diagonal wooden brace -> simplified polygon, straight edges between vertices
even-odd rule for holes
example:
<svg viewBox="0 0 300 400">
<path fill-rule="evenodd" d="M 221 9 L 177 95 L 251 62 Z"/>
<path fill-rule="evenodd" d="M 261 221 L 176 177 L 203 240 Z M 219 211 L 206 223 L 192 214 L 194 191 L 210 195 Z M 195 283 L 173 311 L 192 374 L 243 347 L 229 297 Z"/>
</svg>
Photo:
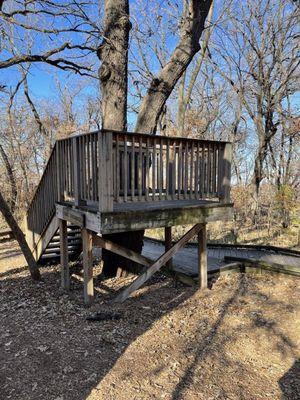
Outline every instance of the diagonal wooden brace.
<svg viewBox="0 0 300 400">
<path fill-rule="evenodd" d="M 98 236 L 94 236 L 94 244 L 99 246 L 104 249 L 110 251 L 144 266 L 149 267 L 152 265 L 153 261 L 133 251 L 113 242 L 103 238 L 97 235 Z"/>
<path fill-rule="evenodd" d="M 133 292 L 138 289 L 156 272 L 163 266 L 194 236 L 198 234 L 201 229 L 203 229 L 203 224 L 197 224 L 192 228 L 175 244 L 167 251 L 156 260 L 144 273 L 139 276 L 126 288 L 119 294 L 113 302 L 124 302 L 129 296 Z"/>
</svg>

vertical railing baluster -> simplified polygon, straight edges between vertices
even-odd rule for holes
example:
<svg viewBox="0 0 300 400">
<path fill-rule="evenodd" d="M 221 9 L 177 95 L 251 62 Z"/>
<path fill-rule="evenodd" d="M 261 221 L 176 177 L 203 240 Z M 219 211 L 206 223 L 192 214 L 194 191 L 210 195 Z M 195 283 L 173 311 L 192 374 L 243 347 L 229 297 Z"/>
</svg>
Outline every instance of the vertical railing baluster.
<svg viewBox="0 0 300 400">
<path fill-rule="evenodd" d="M 185 161 L 184 170 L 184 199 L 187 199 L 187 194 L 188 176 L 188 171 L 189 167 L 188 162 L 188 141 L 186 141 L 185 146 L 185 153 L 184 157 Z"/>
<path fill-rule="evenodd" d="M 201 151 L 201 198 L 204 199 L 205 197 L 205 142 L 202 142 Z"/>
<path fill-rule="evenodd" d="M 86 135 L 83 135 L 82 138 L 82 164 L 83 170 L 82 168 L 83 174 L 82 180 L 83 182 L 83 199 L 86 200 L 87 200 L 87 171 L 86 152 Z"/>
<path fill-rule="evenodd" d="M 183 174 L 182 168 L 183 164 L 183 156 L 182 151 L 183 147 L 182 144 L 182 140 L 180 140 L 178 148 L 178 174 L 177 178 L 178 184 L 178 199 L 182 198 L 181 197 L 181 193 L 183 188 L 182 184 Z"/>
<path fill-rule="evenodd" d="M 190 151 L 191 151 L 190 156 L 190 176 L 189 181 L 190 199 L 191 199 L 195 197 L 195 194 L 193 189 L 193 185 L 194 167 L 194 141 L 192 141 Z"/>
<path fill-rule="evenodd" d="M 163 190 L 163 142 L 161 137 L 160 140 L 159 157 L 159 200 L 162 200 Z"/>
<path fill-rule="evenodd" d="M 135 199 L 135 139 L 134 135 L 132 135 L 131 146 L 131 185 L 131 200 L 134 201 Z"/>
<path fill-rule="evenodd" d="M 96 137 L 94 133 L 91 138 L 91 151 L 92 171 L 92 199 L 94 202 L 97 201 L 97 197 L 96 186 L 97 181 L 96 174 L 97 176 L 96 169 L 96 159 L 98 158 L 97 156 L 96 141 Z"/>
<path fill-rule="evenodd" d="M 176 188 L 176 140 L 173 140 L 173 144 L 172 159 L 172 195 L 172 200 L 175 200 Z"/>
<path fill-rule="evenodd" d="M 150 177 L 150 170 L 149 153 L 150 143 L 150 139 L 151 138 L 147 137 L 146 144 L 146 172 L 145 170 L 146 178 L 146 186 L 145 191 L 146 201 L 149 201 L 149 195 Z"/>
<path fill-rule="evenodd" d="M 123 157 L 124 169 L 124 199 L 125 203 L 127 201 L 128 185 L 128 163 L 127 144 L 127 136 L 125 133 L 124 138 L 124 153 Z"/>
<path fill-rule="evenodd" d="M 137 165 L 138 171 L 137 175 L 138 183 L 138 197 L 139 201 L 142 201 L 142 196 L 143 178 L 143 143 L 142 136 L 140 136 L 139 139 L 139 145 L 138 160 Z"/>
<path fill-rule="evenodd" d="M 119 134 L 116 134 L 115 137 L 115 151 L 116 157 L 115 155 L 116 169 L 115 167 L 116 181 L 115 198 L 116 202 L 120 202 L 120 158 L 119 139 Z"/>
<path fill-rule="evenodd" d="M 214 142 L 213 147 L 213 171 L 212 175 L 213 183 L 212 187 L 213 197 L 217 196 L 216 195 L 216 186 L 217 168 L 216 150 L 216 145 Z"/>
<path fill-rule="evenodd" d="M 152 139 L 153 143 L 153 148 L 152 165 L 152 199 L 153 201 L 156 200 L 156 195 L 155 197 L 156 191 L 156 178 L 155 180 L 156 174 L 156 142 L 155 138 Z"/>
<path fill-rule="evenodd" d="M 198 195 L 200 194 L 199 191 L 200 191 L 199 186 L 199 166 L 200 168 L 199 161 L 199 141 L 197 141 L 196 153 L 196 157 L 195 174 L 195 183 L 194 188 L 195 186 L 195 195 L 196 199 L 199 199 L 200 196 Z"/>
<path fill-rule="evenodd" d="M 170 198 L 170 139 L 168 138 L 166 138 L 166 167 L 165 171 L 166 181 L 166 199 L 169 200 Z"/>
<path fill-rule="evenodd" d="M 91 167 L 90 152 L 91 136 L 89 135 L 91 134 L 87 135 L 87 172 L 88 172 L 87 176 L 88 186 L 87 184 L 88 192 L 88 199 L 91 200 L 92 200 L 91 195 Z"/>
<path fill-rule="evenodd" d="M 73 138 L 72 139 L 73 159 L 74 163 L 73 165 L 74 183 L 74 201 L 76 206 L 78 206 L 82 203 L 81 192 L 81 185 L 80 162 L 79 149 L 80 143 L 80 139 L 79 137 L 75 137 Z"/>
</svg>

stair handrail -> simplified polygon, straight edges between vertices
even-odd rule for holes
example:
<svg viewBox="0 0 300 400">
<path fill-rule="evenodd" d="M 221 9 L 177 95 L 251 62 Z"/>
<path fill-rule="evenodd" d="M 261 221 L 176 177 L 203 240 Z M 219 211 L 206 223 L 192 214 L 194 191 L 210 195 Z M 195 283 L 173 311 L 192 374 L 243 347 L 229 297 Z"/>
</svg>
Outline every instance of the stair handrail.
<svg viewBox="0 0 300 400">
<path fill-rule="evenodd" d="M 57 196 L 56 173 L 57 175 L 56 166 L 56 151 L 57 147 L 56 142 L 52 149 L 48 160 L 38 185 L 35 190 L 31 201 L 26 214 L 27 225 L 27 229 L 39 235 L 41 235 L 49 222 L 53 216 L 55 212 L 55 204 L 57 200 Z M 40 196 L 44 194 L 45 189 L 50 189 L 46 198 L 44 195 L 43 201 L 43 208 L 39 207 L 38 202 Z M 40 211 L 42 215 L 38 216 L 35 215 L 37 211 Z M 52 166 L 52 172 L 49 171 Z M 44 218 L 40 219 L 38 218 L 44 216 Z"/>
</svg>

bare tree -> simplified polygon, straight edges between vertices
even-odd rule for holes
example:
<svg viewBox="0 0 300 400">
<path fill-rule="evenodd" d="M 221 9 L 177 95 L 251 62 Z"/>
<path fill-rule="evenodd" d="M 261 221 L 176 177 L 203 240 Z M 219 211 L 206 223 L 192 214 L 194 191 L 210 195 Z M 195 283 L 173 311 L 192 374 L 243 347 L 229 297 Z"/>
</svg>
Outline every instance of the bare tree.
<svg viewBox="0 0 300 400">
<path fill-rule="evenodd" d="M 11 211 L 2 195 L 0 191 L 0 210 L 6 221 L 8 225 L 12 231 L 14 236 L 18 243 L 27 262 L 32 279 L 36 281 L 40 281 L 40 273 L 37 265 L 23 233 L 16 221 Z"/>
<path fill-rule="evenodd" d="M 236 94 L 240 103 L 247 112 L 254 125 L 258 143 L 257 151 L 254 160 L 253 184 L 255 188 L 256 197 L 258 196 L 260 184 L 264 176 L 264 166 L 267 156 L 270 152 L 270 145 L 282 121 L 282 116 L 278 111 L 279 104 L 284 104 L 284 99 L 295 90 L 295 84 L 298 76 L 299 59 L 296 55 L 300 45 L 297 39 L 297 21 L 299 17 L 299 9 L 291 4 L 270 0 L 263 1 L 253 0 L 246 0 L 244 3 L 236 2 L 228 13 L 227 23 L 219 32 L 218 45 L 212 52 L 213 62 L 218 72 L 230 85 Z"/>
</svg>

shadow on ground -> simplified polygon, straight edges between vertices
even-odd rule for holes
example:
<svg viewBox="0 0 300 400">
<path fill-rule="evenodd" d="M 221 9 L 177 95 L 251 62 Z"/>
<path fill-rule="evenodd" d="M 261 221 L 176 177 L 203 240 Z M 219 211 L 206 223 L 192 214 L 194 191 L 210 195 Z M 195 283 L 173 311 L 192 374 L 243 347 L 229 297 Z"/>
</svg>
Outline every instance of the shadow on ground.
<svg viewBox="0 0 300 400">
<path fill-rule="evenodd" d="M 143 398 L 147 399 L 156 398 L 166 389 L 168 395 L 164 398 L 173 400 L 194 399 L 198 389 L 206 399 L 206 389 L 212 398 L 224 398 L 232 394 L 233 386 L 236 399 L 251 399 L 245 395 L 245 388 L 259 378 L 257 373 L 253 372 L 251 365 L 232 358 L 228 353 L 228 344 L 234 342 L 238 345 L 239 338 L 252 330 L 269 337 L 279 354 L 296 358 L 296 349 L 293 340 L 281 330 L 280 325 L 259 307 L 266 301 L 269 308 L 275 307 L 286 314 L 293 312 L 293 307 L 285 301 L 275 300 L 258 289 L 255 281 L 242 274 L 236 275 L 236 283 L 232 291 L 230 287 L 218 288 L 218 298 L 212 290 L 200 295 L 196 293 L 196 289 L 180 285 L 176 287 L 173 281 L 160 275 L 156 276 L 149 285 L 122 305 L 110 306 L 108 302 L 115 294 L 118 285 L 114 282 L 96 281 L 96 304 L 89 310 L 82 305 L 82 283 L 72 278 L 72 289 L 69 296 L 58 290 L 60 279 L 58 267 L 42 268 L 43 283 L 34 284 L 23 269 L 13 269 L 2 274 L 1 289 L 0 323 L 1 348 L 0 383 L 3 399 L 38 399 L 57 400 L 112 399 Z M 121 379 L 114 382 L 119 376 L 125 376 L 129 383 L 131 378 L 137 379 L 136 373 L 129 368 L 117 374 L 112 380 L 106 379 L 118 361 L 137 339 L 154 328 L 154 324 L 178 311 L 178 327 L 186 329 L 184 323 L 193 323 L 192 334 L 187 335 L 183 340 L 176 336 L 176 326 L 169 331 L 170 341 L 178 340 L 178 353 L 182 363 L 178 372 L 173 370 L 163 389 L 153 386 L 153 392 L 140 398 L 138 392 L 122 391 Z M 90 323 L 85 318 L 97 311 L 112 311 L 120 313 L 121 319 Z M 160 366 L 153 371 L 153 381 L 171 367 L 162 359 Z M 133 368 L 143 371 L 152 356 L 146 351 L 138 356 L 144 361 Z M 153 338 L 153 351 L 160 346 L 161 338 Z M 223 370 L 233 374 L 234 383 L 222 375 Z M 256 390 L 262 390 L 264 382 L 258 381 Z M 220 371 L 219 383 L 214 382 L 214 375 Z M 286 386 L 284 378 L 279 382 L 283 392 Z M 294 374 L 299 370 L 299 363 L 295 363 Z M 239 320 L 239 313 L 243 313 L 243 324 Z"/>
</svg>

